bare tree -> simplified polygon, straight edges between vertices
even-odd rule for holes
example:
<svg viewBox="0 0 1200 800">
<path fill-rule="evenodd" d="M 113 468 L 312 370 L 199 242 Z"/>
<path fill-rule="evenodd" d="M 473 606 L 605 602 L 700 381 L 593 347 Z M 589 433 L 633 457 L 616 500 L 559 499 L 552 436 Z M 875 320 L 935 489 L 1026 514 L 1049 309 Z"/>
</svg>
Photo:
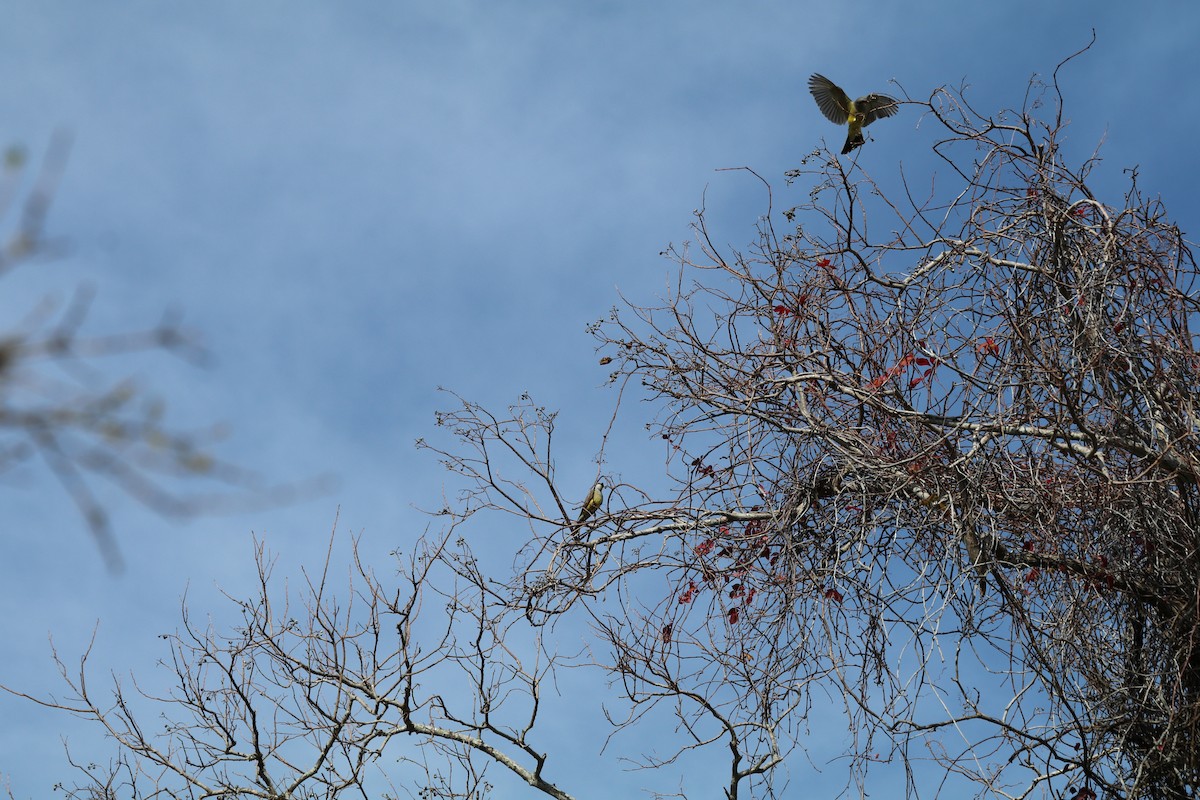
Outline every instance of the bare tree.
<svg viewBox="0 0 1200 800">
<path fill-rule="evenodd" d="M 262 596 L 244 604 L 245 624 L 231 637 L 186 628 L 171 641 L 177 692 L 160 700 L 181 712 L 161 736 L 138 722 L 119 685 L 111 708 L 74 676 L 75 700 L 53 704 L 101 722 L 120 745 L 120 760 L 84 782 L 78 796 L 374 796 L 384 749 L 405 734 L 443 760 L 415 785 L 422 796 L 479 797 L 487 791 L 489 766 L 507 770 L 550 797 L 571 797 L 551 768 L 554 748 L 535 729 L 557 669 L 587 665 L 615 681 L 609 709 L 617 734 L 662 711 L 678 721 L 676 745 L 641 762 L 664 771 L 693 749 L 728 758 L 725 798 L 781 796 L 783 764 L 804 744 L 810 717 L 835 697 L 849 725 L 847 795 L 868 791 L 878 762 L 904 769 L 910 796 L 962 795 L 968 781 L 980 797 L 1192 798 L 1200 782 L 1200 655 L 1198 651 L 1200 419 L 1195 403 L 1200 362 L 1192 332 L 1198 272 L 1187 243 L 1158 200 L 1143 195 L 1132 170 L 1124 198 L 1100 200 L 1087 185 L 1096 157 L 1073 169 L 1059 155 L 1064 112 L 1056 81 L 1032 85 L 1021 110 L 985 116 L 948 88 L 904 106 L 937 134 L 931 148 L 943 165 L 932 178 L 875 180 L 857 162 L 816 150 L 788 180 L 809 199 L 783 212 L 785 232 L 769 207 L 747 252 L 718 248 L 701 213 L 693 245 L 670 250 L 680 269 L 675 292 L 655 307 L 625 306 L 594 328 L 620 396 L 644 386 L 657 412 L 646 424 L 668 453 L 656 486 L 605 475 L 610 495 L 585 525 L 576 525 L 577 499 L 559 490 L 552 447 L 556 417 L 526 398 L 499 416 L 465 400 L 438 418 L 456 443 L 432 448 L 465 488 L 435 514 L 448 520 L 447 534 L 424 542 L 393 579 L 360 567 L 352 594 L 338 602 L 323 577 L 309 582 L 299 609 L 272 607 L 264 560 Z M 511 571 L 482 568 L 459 535 L 507 519 L 526 533 Z M 553 636 L 566 619 L 586 620 L 595 636 L 590 652 L 562 657 Z"/>
<path fill-rule="evenodd" d="M 114 356 L 160 350 L 199 365 L 208 358 L 196 337 L 183 328 L 178 314 L 170 313 L 150 328 L 101 334 L 84 331 L 95 291 L 87 285 L 78 287 L 68 301 L 47 297 L 34 304 L 26 315 L 0 332 L 0 471 L 12 471 L 28 462 L 42 461 L 77 506 L 111 571 L 121 570 L 122 561 L 106 507 L 95 487 L 97 479 L 109 482 L 160 514 L 178 518 L 221 509 L 279 504 L 294 496 L 301 486 L 271 486 L 261 478 L 216 456 L 222 427 L 190 430 L 167 422 L 167 403 L 151 389 L 117 373 L 103 361 Z M 21 191 L 29 161 L 22 147 L 6 151 L 0 178 L 0 221 L 9 222 L 0 249 L 0 276 L 18 268 L 45 268 L 66 249 L 59 239 L 45 235 L 46 218 L 69 153 L 69 137 L 61 132 L 53 138 L 28 191 Z M 214 489 L 204 493 L 193 488 L 199 480 L 210 481 Z"/>
</svg>

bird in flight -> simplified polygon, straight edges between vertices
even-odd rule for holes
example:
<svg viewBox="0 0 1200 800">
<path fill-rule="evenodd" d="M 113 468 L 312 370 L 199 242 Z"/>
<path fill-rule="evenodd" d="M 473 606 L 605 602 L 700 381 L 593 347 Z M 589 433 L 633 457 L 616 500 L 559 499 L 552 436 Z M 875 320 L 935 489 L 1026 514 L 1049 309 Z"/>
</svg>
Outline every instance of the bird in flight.
<svg viewBox="0 0 1200 800">
<path fill-rule="evenodd" d="M 597 481 L 594 485 L 585 499 L 576 522 L 577 525 L 582 524 L 599 509 L 603 502 L 603 495 L 604 485 L 603 481 Z"/>
<path fill-rule="evenodd" d="M 810 91 L 824 116 L 836 124 L 848 124 L 848 135 L 841 154 L 847 154 L 864 143 L 863 128 L 878 119 L 892 116 L 898 112 L 898 103 L 894 98 L 882 94 L 872 93 L 852 101 L 845 91 L 824 76 L 814 73 L 808 83 Z"/>
</svg>

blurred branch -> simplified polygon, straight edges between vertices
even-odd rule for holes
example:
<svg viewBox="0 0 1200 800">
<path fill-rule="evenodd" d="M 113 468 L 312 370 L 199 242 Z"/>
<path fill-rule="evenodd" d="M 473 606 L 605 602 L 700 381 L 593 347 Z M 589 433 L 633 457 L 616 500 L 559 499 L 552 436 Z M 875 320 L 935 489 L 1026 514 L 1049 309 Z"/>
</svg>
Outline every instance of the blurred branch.
<svg viewBox="0 0 1200 800">
<path fill-rule="evenodd" d="M 161 515 L 179 518 L 279 506 L 329 489 L 330 477 L 272 485 L 256 474 L 218 458 L 215 447 L 223 437 L 221 430 L 187 431 L 166 423 L 166 402 L 129 379 L 114 375 L 111 358 L 160 350 L 199 366 L 209 357 L 196 336 L 184 328 L 179 313 L 169 312 L 151 328 L 96 335 L 84 332 L 96 291 L 88 285 L 78 287 L 63 308 L 48 299 L 33 306 L 23 320 L 5 326 L 0 335 L 0 472 L 8 472 L 38 456 L 79 510 L 110 571 L 121 571 L 122 560 L 111 520 L 93 480 L 100 477 Z M 47 215 L 70 149 L 70 135 L 56 132 L 30 188 L 23 197 L 20 190 L 27 165 L 24 150 L 9 148 L 0 180 L 0 221 L 16 214 L 16 225 L 0 252 L 0 274 L 56 253 L 44 233 Z M 201 494 L 191 487 L 199 480 L 218 485 L 217 490 Z"/>
</svg>

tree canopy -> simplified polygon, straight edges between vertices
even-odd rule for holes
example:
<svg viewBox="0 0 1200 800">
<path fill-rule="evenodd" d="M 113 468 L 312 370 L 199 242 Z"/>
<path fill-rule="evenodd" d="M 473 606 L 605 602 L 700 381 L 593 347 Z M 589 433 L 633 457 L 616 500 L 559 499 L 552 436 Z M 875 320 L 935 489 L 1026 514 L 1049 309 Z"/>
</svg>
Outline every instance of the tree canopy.
<svg viewBox="0 0 1200 800">
<path fill-rule="evenodd" d="M 1190 326 L 1197 309 L 1197 267 L 1183 234 L 1130 170 L 1124 197 L 1101 197 L 1088 185 L 1097 157 L 1073 167 L 1063 156 L 1064 102 L 1054 82 L 1032 84 L 1021 109 L 983 114 L 955 89 L 902 100 L 899 120 L 918 119 L 940 164 L 931 174 L 872 177 L 870 142 L 850 159 L 816 149 L 787 178 L 786 195 L 806 198 L 779 213 L 769 206 L 744 252 L 716 245 L 701 212 L 692 244 L 668 250 L 678 269 L 673 293 L 652 305 L 625 304 L 593 327 L 624 420 L 637 411 L 667 454 L 659 480 L 638 485 L 606 472 L 604 504 L 579 524 L 579 488 L 557 485 L 553 413 L 525 397 L 501 414 L 461 399 L 436 421 L 451 437 L 421 444 L 442 460 L 461 491 L 433 513 L 446 526 L 422 539 L 391 575 L 359 562 L 353 587 L 336 592 L 328 572 L 311 577 L 289 606 L 272 593 L 269 558 L 261 556 L 262 594 L 240 603 L 244 623 L 227 634 L 191 623 L 169 638 L 177 688 L 161 703 L 167 728 L 144 724 L 121 683 L 112 702 L 63 664 L 74 698 L 43 702 L 98 720 L 117 741 L 120 755 L 105 767 L 87 767 L 76 796 L 359 797 L 390 775 L 384 755 L 412 736 L 426 780 L 410 791 L 430 798 L 486 795 L 489 769 L 507 770 L 551 798 L 581 797 L 592 790 L 555 770 L 554 743 L 537 728 L 560 670 L 584 666 L 612 685 L 607 707 L 617 734 L 660 710 L 676 718 L 677 740 L 639 758 L 643 766 L 670 771 L 681 753 L 699 749 L 728 762 L 725 798 L 781 796 L 781 768 L 806 742 L 812 709 L 834 696 L 849 727 L 847 787 L 867 789 L 880 761 L 903 767 L 912 797 L 959 796 L 966 780 L 980 796 L 1186 798 L 1200 785 L 1200 631 L 1198 354 Z M 477 560 L 469 542 L 505 521 L 525 532 L 510 569 Z M 592 638 L 585 652 L 565 656 L 555 634 L 570 620 L 588 625 Z M 929 761 L 947 778 L 931 783 Z"/>
</svg>

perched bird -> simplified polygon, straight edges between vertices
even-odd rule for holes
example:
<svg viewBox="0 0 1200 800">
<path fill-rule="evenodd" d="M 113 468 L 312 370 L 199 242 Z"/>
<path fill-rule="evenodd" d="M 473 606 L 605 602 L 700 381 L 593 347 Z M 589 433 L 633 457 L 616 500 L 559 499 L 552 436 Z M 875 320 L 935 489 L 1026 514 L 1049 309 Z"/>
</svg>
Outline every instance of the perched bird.
<svg viewBox="0 0 1200 800">
<path fill-rule="evenodd" d="M 588 494 L 583 503 L 576 524 L 582 524 L 599 509 L 603 502 L 603 495 L 604 485 L 603 481 L 597 481 Z"/>
<path fill-rule="evenodd" d="M 809 80 L 809 88 L 818 106 L 825 117 L 836 124 L 849 124 L 848 135 L 841 154 L 847 154 L 864 143 L 863 128 L 878 119 L 896 114 L 899 108 L 896 100 L 889 96 L 875 93 L 869 94 L 852 101 L 843 90 L 823 75 L 813 73 Z"/>
</svg>

